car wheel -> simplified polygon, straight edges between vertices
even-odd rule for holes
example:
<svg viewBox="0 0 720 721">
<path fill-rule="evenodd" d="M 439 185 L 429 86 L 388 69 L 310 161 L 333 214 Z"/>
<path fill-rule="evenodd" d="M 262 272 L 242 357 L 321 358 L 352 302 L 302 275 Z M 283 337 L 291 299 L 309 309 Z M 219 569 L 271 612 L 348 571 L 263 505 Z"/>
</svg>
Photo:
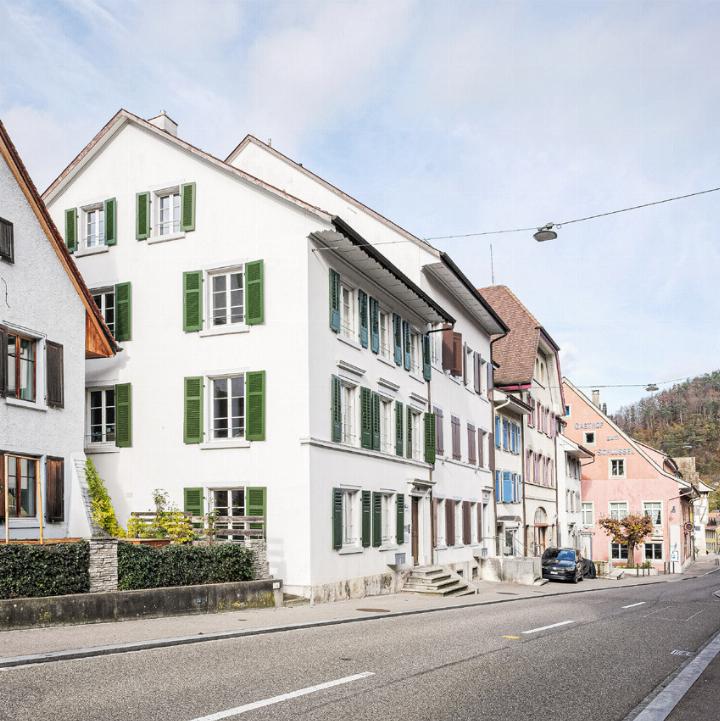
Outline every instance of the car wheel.
<svg viewBox="0 0 720 721">
<path fill-rule="evenodd" d="M 576 573 L 573 578 L 573 583 L 576 584 L 578 583 L 578 577 L 577 573 Z"/>
</svg>

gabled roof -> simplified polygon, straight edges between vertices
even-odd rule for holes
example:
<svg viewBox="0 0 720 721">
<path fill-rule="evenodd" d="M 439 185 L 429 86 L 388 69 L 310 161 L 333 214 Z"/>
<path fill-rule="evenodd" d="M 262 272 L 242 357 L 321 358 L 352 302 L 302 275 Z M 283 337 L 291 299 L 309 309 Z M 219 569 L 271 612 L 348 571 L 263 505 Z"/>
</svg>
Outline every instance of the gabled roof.
<svg viewBox="0 0 720 721">
<path fill-rule="evenodd" d="M 149 131 L 157 137 L 178 147 L 222 170 L 262 190 L 280 198 L 297 207 L 329 222 L 332 216 L 323 210 L 283 191 L 268 183 L 224 161 L 161 129 L 144 119 L 124 109 L 120 109 L 58 176 L 43 193 L 43 199 L 49 203 L 103 147 L 121 128 L 130 123 Z"/>
<path fill-rule="evenodd" d="M 0 120 L 0 154 L 8 165 L 41 227 L 82 301 L 86 310 L 86 357 L 112 357 L 118 349 L 115 341 L 89 291 L 64 242 L 50 216 L 28 172 L 8 134 L 2 122 Z"/>
</svg>

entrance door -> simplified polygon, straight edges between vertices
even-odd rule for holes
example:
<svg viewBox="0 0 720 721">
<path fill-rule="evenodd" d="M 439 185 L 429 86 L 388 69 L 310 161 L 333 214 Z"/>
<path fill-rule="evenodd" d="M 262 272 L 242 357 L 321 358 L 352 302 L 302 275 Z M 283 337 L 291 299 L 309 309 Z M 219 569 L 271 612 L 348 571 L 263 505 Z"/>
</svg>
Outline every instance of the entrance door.
<svg viewBox="0 0 720 721">
<path fill-rule="evenodd" d="M 419 565 L 419 505 L 420 499 L 415 496 L 411 496 L 411 549 L 413 560 L 413 565 Z"/>
</svg>

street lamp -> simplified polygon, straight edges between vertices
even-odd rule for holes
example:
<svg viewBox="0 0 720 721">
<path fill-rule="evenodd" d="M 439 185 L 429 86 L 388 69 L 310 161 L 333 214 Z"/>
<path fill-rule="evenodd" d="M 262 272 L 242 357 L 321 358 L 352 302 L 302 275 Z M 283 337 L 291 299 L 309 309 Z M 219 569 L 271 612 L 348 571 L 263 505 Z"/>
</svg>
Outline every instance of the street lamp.
<svg viewBox="0 0 720 721">
<path fill-rule="evenodd" d="M 554 223 L 547 223 L 547 224 L 537 230 L 537 231 L 533 236 L 536 241 L 541 242 L 557 239 L 557 232 L 553 231 Z"/>
</svg>

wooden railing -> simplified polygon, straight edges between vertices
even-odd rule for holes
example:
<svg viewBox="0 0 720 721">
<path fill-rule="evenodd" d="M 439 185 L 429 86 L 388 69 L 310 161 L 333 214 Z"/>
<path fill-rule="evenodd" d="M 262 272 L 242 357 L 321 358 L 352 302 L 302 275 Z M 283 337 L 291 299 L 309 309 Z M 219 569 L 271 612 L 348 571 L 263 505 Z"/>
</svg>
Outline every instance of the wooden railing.
<svg viewBox="0 0 720 721">
<path fill-rule="evenodd" d="M 265 518 L 261 516 L 214 516 L 212 524 L 208 524 L 207 517 L 193 515 L 189 513 L 184 513 L 199 534 L 209 538 L 217 537 L 226 540 L 230 537 L 248 539 L 260 539 L 265 537 Z M 131 516 L 145 523 L 153 523 L 157 517 L 157 512 L 132 512 Z"/>
</svg>

